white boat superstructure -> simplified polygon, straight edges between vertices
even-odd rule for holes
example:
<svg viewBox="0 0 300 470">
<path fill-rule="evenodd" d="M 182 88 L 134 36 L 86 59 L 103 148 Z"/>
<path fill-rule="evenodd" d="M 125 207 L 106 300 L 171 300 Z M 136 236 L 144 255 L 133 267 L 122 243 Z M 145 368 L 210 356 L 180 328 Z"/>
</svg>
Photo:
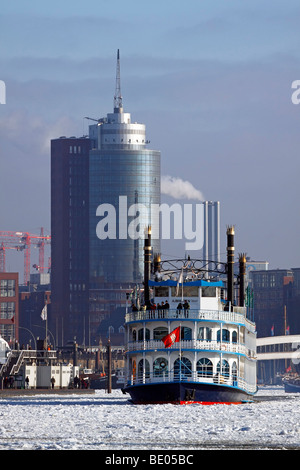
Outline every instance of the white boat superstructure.
<svg viewBox="0 0 300 470">
<path fill-rule="evenodd" d="M 220 381 L 241 388 L 249 393 L 254 393 L 256 389 L 256 337 L 255 324 L 246 317 L 247 307 L 233 307 L 231 313 L 225 310 L 198 308 L 179 309 L 175 308 L 135 311 L 126 314 L 125 320 L 127 328 L 127 350 L 128 370 L 132 372 L 129 378 L 130 385 L 163 381 L 173 381 L 178 372 L 179 352 L 184 366 L 184 376 L 197 382 L 216 383 Z M 166 287 L 171 295 L 172 286 L 176 287 L 176 283 L 171 281 L 164 282 L 149 282 L 154 291 L 154 305 L 162 304 L 160 299 L 164 298 L 164 304 L 182 304 L 181 298 L 163 297 L 158 296 L 162 291 L 166 294 Z M 183 288 L 194 287 L 194 293 L 198 292 L 197 302 L 205 307 L 207 297 L 201 298 L 202 294 L 208 286 L 213 287 L 215 306 L 219 306 L 220 283 L 210 283 L 206 281 L 196 281 Z M 176 341 L 166 349 L 161 339 L 173 331 L 178 327 L 182 328 L 180 344 Z M 206 303 L 212 308 L 212 297 Z M 191 305 L 191 297 L 187 298 Z"/>
<path fill-rule="evenodd" d="M 153 280 L 148 280 L 150 302 L 139 309 L 134 305 L 131 311 L 126 313 L 125 322 L 126 330 L 127 370 L 126 385 L 123 390 L 129 393 L 135 403 L 156 402 L 220 402 L 224 403 L 241 402 L 256 392 L 256 332 L 252 309 L 249 305 L 245 306 L 245 299 L 240 290 L 239 306 L 232 292 L 228 294 L 228 263 L 223 270 L 219 267 L 218 279 L 209 277 L 193 269 L 194 263 L 189 259 L 189 267 L 183 259 L 186 268 L 185 276 L 178 275 L 177 281 L 169 272 L 167 277 L 162 273 Z M 227 274 L 222 281 L 222 272 Z"/>
</svg>

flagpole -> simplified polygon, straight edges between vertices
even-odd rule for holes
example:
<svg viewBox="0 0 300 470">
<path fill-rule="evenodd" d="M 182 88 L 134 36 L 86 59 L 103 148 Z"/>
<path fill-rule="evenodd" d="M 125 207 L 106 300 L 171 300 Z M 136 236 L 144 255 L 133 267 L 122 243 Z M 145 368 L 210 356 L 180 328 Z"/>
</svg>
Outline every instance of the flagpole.
<svg viewBox="0 0 300 470">
<path fill-rule="evenodd" d="M 182 287 L 181 291 L 182 303 L 183 301 L 183 267 L 182 269 Z"/>
</svg>

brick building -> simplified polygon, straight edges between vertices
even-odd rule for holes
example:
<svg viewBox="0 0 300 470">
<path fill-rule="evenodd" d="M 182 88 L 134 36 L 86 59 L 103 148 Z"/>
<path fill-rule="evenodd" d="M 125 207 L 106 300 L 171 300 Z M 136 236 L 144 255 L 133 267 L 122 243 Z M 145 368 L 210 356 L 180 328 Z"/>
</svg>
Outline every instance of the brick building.
<svg viewBox="0 0 300 470">
<path fill-rule="evenodd" d="M 19 282 L 18 277 L 18 273 L 0 273 L 0 335 L 12 346 L 16 341 L 19 341 L 19 291 L 18 286 Z"/>
<path fill-rule="evenodd" d="M 294 269 L 279 269 L 273 270 L 255 271 L 251 273 L 254 296 L 254 306 L 256 327 L 258 337 L 265 337 L 273 335 L 300 334 L 300 268 Z"/>
</svg>

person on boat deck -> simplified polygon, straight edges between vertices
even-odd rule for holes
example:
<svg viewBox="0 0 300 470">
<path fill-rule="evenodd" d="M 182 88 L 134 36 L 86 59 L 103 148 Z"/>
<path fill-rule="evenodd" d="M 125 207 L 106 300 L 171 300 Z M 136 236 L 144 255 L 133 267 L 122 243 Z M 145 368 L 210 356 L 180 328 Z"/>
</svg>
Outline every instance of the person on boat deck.
<svg viewBox="0 0 300 470">
<path fill-rule="evenodd" d="M 185 300 L 183 305 L 184 311 L 185 318 L 186 317 L 188 317 L 188 311 L 190 307 L 190 305 L 188 301 L 186 300 Z"/>
<path fill-rule="evenodd" d="M 183 307 L 182 308 L 182 304 L 180 301 L 177 306 L 177 310 L 176 313 L 177 319 L 180 314 L 181 316 L 181 311 Z"/>
<path fill-rule="evenodd" d="M 132 303 L 131 308 L 132 308 L 132 312 L 137 312 L 138 310 L 138 309 L 134 303 Z"/>
<path fill-rule="evenodd" d="M 155 316 L 155 312 L 157 308 L 157 307 L 153 300 L 150 301 L 150 306 L 148 308 L 150 311 L 150 318 L 154 318 Z"/>
<path fill-rule="evenodd" d="M 170 307 L 169 303 L 168 302 L 167 300 L 164 305 L 165 310 L 166 309 L 169 309 Z"/>
</svg>

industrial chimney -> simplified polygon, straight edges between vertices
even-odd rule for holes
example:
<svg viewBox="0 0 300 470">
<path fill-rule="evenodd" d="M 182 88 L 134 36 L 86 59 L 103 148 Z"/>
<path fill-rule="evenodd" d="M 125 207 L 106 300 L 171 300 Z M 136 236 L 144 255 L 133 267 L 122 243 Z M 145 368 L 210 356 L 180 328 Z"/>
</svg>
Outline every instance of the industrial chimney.
<svg viewBox="0 0 300 470">
<path fill-rule="evenodd" d="M 234 250 L 235 252 L 234 243 L 234 226 L 228 226 L 227 229 L 227 298 L 229 309 L 231 311 L 234 299 Z"/>
<path fill-rule="evenodd" d="M 245 300 L 245 286 L 246 266 L 246 255 L 245 253 L 241 253 L 240 255 L 239 253 L 239 306 L 244 306 Z"/>
<path fill-rule="evenodd" d="M 145 234 L 144 251 L 144 301 L 146 305 L 149 305 L 150 300 L 149 291 L 149 283 L 151 271 L 151 249 L 152 251 L 151 242 L 151 228 L 149 225 L 147 229 L 147 233 Z"/>
</svg>

